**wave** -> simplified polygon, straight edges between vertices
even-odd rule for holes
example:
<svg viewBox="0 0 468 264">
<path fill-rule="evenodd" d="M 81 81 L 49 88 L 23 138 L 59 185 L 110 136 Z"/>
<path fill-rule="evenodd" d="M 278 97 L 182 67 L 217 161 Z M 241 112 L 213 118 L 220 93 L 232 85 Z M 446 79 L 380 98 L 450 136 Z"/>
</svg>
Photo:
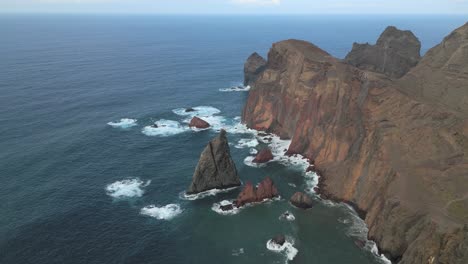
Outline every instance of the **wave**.
<svg viewBox="0 0 468 264">
<path fill-rule="evenodd" d="M 196 106 L 198 107 L 186 108 L 177 108 L 172 110 L 176 115 L 183 116 L 188 116 L 192 117 L 197 116 L 203 117 L 210 116 L 221 113 L 222 112 L 218 109 L 214 107 L 208 106 Z M 192 111 L 187 111 L 189 109 Z"/>
<path fill-rule="evenodd" d="M 184 191 L 179 194 L 179 198 L 183 199 L 184 200 L 191 200 L 191 201 L 195 200 L 202 199 L 209 196 L 214 196 L 220 193 L 226 193 L 231 191 L 240 187 L 241 186 L 235 186 L 237 187 L 233 187 L 224 189 L 213 189 L 202 192 L 195 194 L 186 194 L 186 192 Z"/>
<path fill-rule="evenodd" d="M 270 203 L 274 201 L 279 201 L 281 200 L 281 196 L 277 196 L 279 197 L 270 198 L 272 199 L 267 198 L 259 202 L 252 202 L 244 205 L 240 207 L 232 206 L 234 207 L 230 210 L 225 210 L 224 212 L 221 208 L 221 206 L 230 205 L 228 204 L 233 204 L 234 200 L 224 200 L 218 203 L 214 203 L 211 209 L 219 214 L 224 215 L 233 215 L 238 213 L 245 208 L 254 206 L 260 204 Z"/>
<path fill-rule="evenodd" d="M 256 168 L 261 168 L 267 166 L 267 163 L 269 162 L 265 163 L 256 163 L 252 161 L 255 159 L 255 156 L 248 156 L 243 160 L 245 161 L 243 161 L 245 165 Z"/>
<path fill-rule="evenodd" d="M 281 216 L 280 214 L 279 220 L 293 221 L 295 220 L 295 216 L 292 213 L 288 211 L 284 212 Z"/>
<path fill-rule="evenodd" d="M 144 193 L 144 187 L 148 186 L 152 182 L 149 180 L 145 182 L 137 178 L 132 179 L 127 179 L 115 182 L 106 186 L 106 193 L 110 196 L 116 198 L 120 198 L 118 199 L 124 198 L 141 197 Z"/>
<path fill-rule="evenodd" d="M 223 215 L 234 215 L 240 212 L 241 208 L 238 208 L 234 206 L 233 207 L 231 210 L 223 210 L 222 211 L 221 206 L 232 205 L 233 201 L 234 200 L 228 201 L 229 200 L 224 200 L 218 203 L 214 203 L 211 209 L 217 213 Z"/>
<path fill-rule="evenodd" d="M 249 150 L 249 154 L 254 155 L 256 155 L 258 152 L 258 150 L 254 148 L 252 148 Z"/>
<path fill-rule="evenodd" d="M 108 122 L 107 124 L 115 128 L 120 128 L 124 129 L 132 127 L 137 125 L 137 119 L 125 118 L 123 118 L 119 120 L 121 121 L 115 122 Z"/>
<path fill-rule="evenodd" d="M 170 204 L 160 207 L 158 207 L 154 205 L 150 205 L 145 207 L 141 209 L 140 214 L 145 215 L 161 220 L 170 220 L 182 213 L 183 210 L 181 209 L 180 205 L 176 204 Z"/>
<path fill-rule="evenodd" d="M 188 127 L 184 127 L 178 122 L 177 121 L 161 119 L 161 120 L 155 122 L 155 126 L 147 126 L 143 128 L 142 133 L 148 136 L 159 136 L 164 137 L 174 135 L 188 131 Z"/>
<path fill-rule="evenodd" d="M 234 86 L 227 88 L 220 88 L 219 91 L 224 92 L 240 92 L 249 91 L 251 87 L 250 86 L 236 85 L 238 86 Z"/>
<path fill-rule="evenodd" d="M 284 254 L 286 257 L 286 263 L 289 261 L 293 260 L 296 255 L 297 255 L 298 251 L 293 245 L 294 245 L 294 241 L 291 239 L 287 237 L 286 242 L 282 245 L 277 244 L 270 239 L 267 243 L 266 246 L 268 250 L 275 252 Z"/>
</svg>

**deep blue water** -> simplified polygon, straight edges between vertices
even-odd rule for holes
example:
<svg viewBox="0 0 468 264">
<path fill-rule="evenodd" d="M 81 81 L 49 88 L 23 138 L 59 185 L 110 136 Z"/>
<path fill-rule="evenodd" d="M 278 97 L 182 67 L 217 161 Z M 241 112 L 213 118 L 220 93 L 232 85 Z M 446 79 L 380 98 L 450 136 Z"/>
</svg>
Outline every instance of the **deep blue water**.
<svg viewBox="0 0 468 264">
<path fill-rule="evenodd" d="M 242 138 L 252 138 L 250 134 L 229 134 L 231 149 L 242 180 L 258 181 L 270 174 L 285 199 L 248 208 L 233 216 L 219 215 L 211 209 L 213 203 L 234 198 L 239 190 L 194 201 L 180 199 L 180 193 L 187 188 L 201 151 L 217 131 L 211 130 L 198 132 L 188 131 L 166 136 L 148 136 L 142 133 L 143 128 L 160 119 L 182 122 L 185 118 L 171 112 L 178 107 L 210 106 L 219 109 L 226 122 L 236 123 L 248 92 L 220 92 L 219 89 L 241 83 L 243 62 L 254 50 L 265 56 L 272 42 L 290 38 L 296 38 L 311 41 L 337 57 L 344 57 L 354 42 L 374 42 L 388 24 L 413 31 L 423 43 L 423 52 L 439 42 L 451 31 L 466 22 L 466 17 L 392 16 L 226 16 L 129 16 L 1 15 L 0 23 L 0 200 L 0 263 L 284 263 L 285 256 L 266 250 L 266 241 L 276 234 L 283 233 L 294 239 L 294 247 L 300 251 L 290 263 L 381 263 L 370 251 L 359 249 L 354 243 L 356 237 L 365 236 L 354 216 L 343 206 L 320 204 L 310 211 L 295 210 L 286 202 L 292 193 L 305 188 L 303 173 L 274 162 L 263 168 L 251 168 L 242 162 L 249 153 L 249 148 L 238 149 L 233 146 Z M 136 178 L 149 183 L 140 197 L 117 199 L 108 195 L 105 187 L 117 181 Z M 151 204 L 162 206 L 176 203 L 183 212 L 168 221 L 140 214 L 141 208 Z M 126 129 L 112 127 L 106 124 L 122 118 L 137 118 L 137 126 Z M 278 221 L 278 215 L 289 209 L 297 218 L 292 222 Z"/>
</svg>

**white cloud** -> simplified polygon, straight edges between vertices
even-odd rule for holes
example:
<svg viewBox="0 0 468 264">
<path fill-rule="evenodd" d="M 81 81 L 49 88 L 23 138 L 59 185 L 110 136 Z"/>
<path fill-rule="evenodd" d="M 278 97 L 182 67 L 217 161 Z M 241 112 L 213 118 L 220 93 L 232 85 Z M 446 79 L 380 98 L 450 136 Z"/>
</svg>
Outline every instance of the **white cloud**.
<svg viewBox="0 0 468 264">
<path fill-rule="evenodd" d="M 231 0 L 231 2 L 235 4 L 248 5 L 280 5 L 281 1 L 282 0 Z"/>
</svg>

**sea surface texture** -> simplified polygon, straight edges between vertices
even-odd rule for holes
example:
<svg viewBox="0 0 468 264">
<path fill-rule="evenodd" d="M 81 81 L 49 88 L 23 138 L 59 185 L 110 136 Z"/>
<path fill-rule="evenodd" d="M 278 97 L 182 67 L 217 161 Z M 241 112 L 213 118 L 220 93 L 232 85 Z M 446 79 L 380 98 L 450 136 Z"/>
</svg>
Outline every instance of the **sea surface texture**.
<svg viewBox="0 0 468 264">
<path fill-rule="evenodd" d="M 273 137 L 271 142 L 240 125 L 240 116 L 249 88 L 241 86 L 244 60 L 255 50 L 264 57 L 273 42 L 293 38 L 310 41 L 337 57 L 344 58 L 354 42 L 374 42 L 387 25 L 392 25 L 413 31 L 423 44 L 422 53 L 439 42 L 451 31 L 465 22 L 465 17 L 385 16 L 206 16 L 0 15 L 0 178 L 0 264 L 103 263 L 301 263 L 354 264 L 385 263 L 386 259 L 379 256 L 374 243 L 366 240 L 366 227 L 351 209 L 344 205 L 319 200 L 313 209 L 304 211 L 293 208 L 287 200 L 298 190 L 312 194 L 318 178 L 313 173 L 305 174 L 303 161 L 298 157 L 287 158 L 282 155 L 289 142 Z M 221 128 L 227 129 L 231 151 L 242 181 L 260 182 L 265 176 L 270 176 L 278 188 L 281 198 L 222 214 L 218 206 L 236 197 L 240 189 L 195 196 L 184 195 L 202 150 Z M 273 149 L 275 160 L 259 167 L 252 165 L 253 153 L 269 144 Z M 192 130 L 186 126 L 193 115 L 201 116 L 213 126 L 206 130 Z M 277 234 L 284 234 L 288 240 L 280 249 L 267 242 Z M 187 107 L 195 108 L 195 112 L 185 113 Z M 288 210 L 290 218 L 279 217 Z M 156 122 L 159 128 L 150 127 Z"/>
</svg>

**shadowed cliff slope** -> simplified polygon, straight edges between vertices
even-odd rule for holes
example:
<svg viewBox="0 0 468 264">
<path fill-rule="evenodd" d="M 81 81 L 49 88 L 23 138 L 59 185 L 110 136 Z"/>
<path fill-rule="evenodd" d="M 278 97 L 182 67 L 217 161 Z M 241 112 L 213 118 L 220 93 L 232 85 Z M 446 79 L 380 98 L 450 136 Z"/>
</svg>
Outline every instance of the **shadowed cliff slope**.
<svg viewBox="0 0 468 264">
<path fill-rule="evenodd" d="M 271 132 L 292 140 L 288 153 L 300 153 L 309 158 L 322 175 L 320 185 L 323 197 L 351 202 L 364 212 L 366 222 L 369 227 L 369 237 L 377 242 L 381 250 L 395 262 L 404 263 L 468 263 L 468 122 L 464 117 L 463 109 L 448 107 L 407 91 L 413 87 L 429 88 L 424 76 L 431 75 L 420 64 L 441 56 L 436 48 L 430 51 L 411 72 L 411 81 L 395 81 L 385 75 L 359 69 L 335 58 L 312 44 L 297 40 L 288 40 L 273 44 L 265 67 L 256 77 L 243 112 L 243 121 L 250 127 Z M 467 74 L 468 59 L 457 60 L 459 77 Z M 460 36 L 451 46 L 466 47 L 468 40 Z M 445 89 L 449 94 L 452 89 L 451 83 L 447 83 L 439 89 Z M 439 70 L 440 77 L 451 78 L 447 71 Z M 468 97 L 468 89 L 457 91 Z M 468 24 L 458 30 L 466 32 Z M 468 84 L 466 80 L 460 78 L 459 83 Z"/>
</svg>

